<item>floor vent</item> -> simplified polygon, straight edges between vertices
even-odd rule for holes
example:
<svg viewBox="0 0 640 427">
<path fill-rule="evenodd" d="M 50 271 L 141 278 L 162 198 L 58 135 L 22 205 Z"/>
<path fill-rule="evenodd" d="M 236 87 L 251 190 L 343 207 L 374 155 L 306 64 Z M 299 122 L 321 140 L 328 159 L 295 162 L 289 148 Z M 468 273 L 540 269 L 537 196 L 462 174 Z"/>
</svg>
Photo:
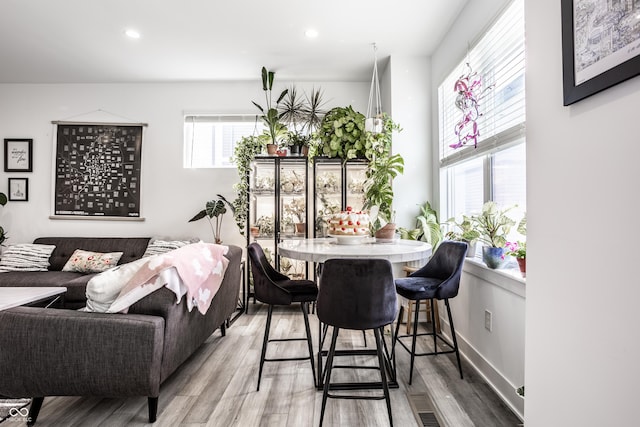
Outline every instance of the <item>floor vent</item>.
<svg viewBox="0 0 640 427">
<path fill-rule="evenodd" d="M 423 427 L 440 427 L 440 425 L 434 413 L 432 412 L 419 412 L 418 415 L 422 424 Z"/>
<path fill-rule="evenodd" d="M 435 410 L 432 402 L 428 394 L 429 393 L 417 393 L 415 394 L 408 394 L 408 400 L 419 424 L 424 427 L 441 427 L 442 425 Z"/>
</svg>

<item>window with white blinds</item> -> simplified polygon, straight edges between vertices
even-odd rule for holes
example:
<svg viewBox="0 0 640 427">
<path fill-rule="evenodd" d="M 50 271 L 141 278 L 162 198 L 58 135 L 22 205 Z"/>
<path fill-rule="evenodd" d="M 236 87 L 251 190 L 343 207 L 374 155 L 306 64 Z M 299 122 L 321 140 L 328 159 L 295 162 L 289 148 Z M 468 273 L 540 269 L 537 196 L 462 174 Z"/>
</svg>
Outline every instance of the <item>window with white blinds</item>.
<svg viewBox="0 0 640 427">
<path fill-rule="evenodd" d="M 256 122 L 256 117 L 252 115 L 185 115 L 184 126 L 184 168 L 193 168 L 235 167 L 231 160 L 234 152 L 236 142 L 242 138 L 256 133 L 262 133 L 264 127 L 261 121 Z"/>
<path fill-rule="evenodd" d="M 513 145 L 524 136 L 525 116 L 525 86 L 524 82 L 525 64 L 524 33 L 524 0 L 515 0 L 505 10 L 490 28 L 468 52 L 467 57 L 447 76 L 438 89 L 439 114 L 439 137 L 441 166 L 447 166 L 480 155 L 505 145 Z M 463 118 L 463 113 L 454 105 L 458 94 L 454 89 L 456 80 L 468 72 L 467 64 L 480 76 L 482 87 L 478 92 L 482 94 L 479 103 L 480 116 L 477 121 L 479 132 L 478 147 L 466 146 L 456 149 L 449 147 L 459 141 L 454 131 L 456 124 Z"/>
<path fill-rule="evenodd" d="M 504 208 L 511 208 L 508 215 L 518 222 L 526 212 L 525 88 L 524 0 L 514 0 L 470 49 L 466 58 L 457 65 L 438 88 L 440 164 L 440 199 L 441 217 L 461 219 L 462 215 L 472 215 L 480 213 L 483 203 L 492 200 Z M 477 121 L 479 132 L 477 149 L 472 145 L 454 149 L 449 146 L 459 143 L 454 128 L 464 115 L 455 105 L 457 93 L 454 89 L 456 80 L 468 72 L 467 62 L 481 78 L 483 91 L 479 104 L 480 116 Z M 514 230 L 509 240 L 523 240 Z"/>
</svg>

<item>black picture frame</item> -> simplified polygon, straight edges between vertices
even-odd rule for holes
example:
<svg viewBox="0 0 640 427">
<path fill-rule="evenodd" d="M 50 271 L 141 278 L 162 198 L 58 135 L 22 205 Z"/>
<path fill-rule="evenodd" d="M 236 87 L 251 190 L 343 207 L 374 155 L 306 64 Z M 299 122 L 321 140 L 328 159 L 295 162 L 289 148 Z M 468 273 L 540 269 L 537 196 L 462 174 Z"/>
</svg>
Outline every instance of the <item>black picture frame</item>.
<svg viewBox="0 0 640 427">
<path fill-rule="evenodd" d="M 8 178 L 8 201 L 28 201 L 28 178 Z"/>
<path fill-rule="evenodd" d="M 53 210 L 52 219 L 106 219 L 141 220 L 140 205 L 143 124 L 91 123 L 56 122 L 56 137 L 55 150 Z"/>
<path fill-rule="evenodd" d="M 587 0 L 561 0 L 562 38 L 563 78 L 563 103 L 567 106 L 581 100 L 640 74 L 640 37 L 636 40 L 605 58 L 599 59 L 591 64 L 609 62 L 616 65 L 601 72 L 593 71 L 594 76 L 579 82 L 576 81 L 576 36 L 577 32 L 575 26 L 574 7 L 576 3 L 586 2 Z M 629 17 L 634 19 L 638 12 L 631 5 L 632 10 L 624 12 L 623 19 Z M 607 0 L 588 0 L 591 5 L 599 3 L 595 6 L 607 7 Z M 616 56 L 620 53 L 628 54 L 622 58 L 629 58 L 618 63 L 619 58 Z M 589 44 L 593 40 L 598 40 L 598 36 L 589 33 Z M 623 27 L 611 24 L 615 31 L 619 31 Z M 595 53 L 590 50 L 585 51 L 585 55 Z M 581 34 L 582 40 L 587 34 Z M 634 52 L 635 56 L 627 57 Z M 636 26 L 634 33 L 639 31 Z"/>
<path fill-rule="evenodd" d="M 33 148 L 33 139 L 8 138 L 4 138 L 4 172 L 32 172 Z"/>
</svg>

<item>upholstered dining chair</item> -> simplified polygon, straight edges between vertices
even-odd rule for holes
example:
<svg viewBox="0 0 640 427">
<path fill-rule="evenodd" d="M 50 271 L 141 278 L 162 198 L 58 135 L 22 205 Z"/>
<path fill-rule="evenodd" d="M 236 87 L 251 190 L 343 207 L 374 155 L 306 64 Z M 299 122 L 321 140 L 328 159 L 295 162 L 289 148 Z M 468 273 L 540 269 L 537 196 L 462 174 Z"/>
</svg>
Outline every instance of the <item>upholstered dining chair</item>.
<svg viewBox="0 0 640 427">
<path fill-rule="evenodd" d="M 460 358 L 453 320 L 449 303 L 449 299 L 455 297 L 458 293 L 463 264 L 467 250 L 467 244 L 463 242 L 447 241 L 441 243 L 427 264 L 407 277 L 394 280 L 397 293 L 410 301 L 414 301 L 416 306 L 414 314 L 413 331 L 411 335 L 398 335 L 399 323 L 397 323 L 393 347 L 398 342 L 411 354 L 410 364 L 409 383 L 411 385 L 415 356 L 422 356 L 455 353 L 461 379 L 463 378 Z M 447 311 L 451 333 L 452 344 L 437 330 L 435 315 L 435 300 L 443 300 Z M 431 306 L 431 316 L 432 332 L 417 334 L 420 302 L 426 300 Z M 416 353 L 416 342 L 418 336 L 433 336 L 433 352 Z M 449 350 L 438 350 L 438 339 L 442 342 Z M 410 349 L 401 339 L 412 337 Z M 398 318 L 402 319 L 403 307 L 401 306 Z"/>
<path fill-rule="evenodd" d="M 292 280 L 287 276 L 275 270 L 267 260 L 262 247 L 257 243 L 251 243 L 247 249 L 248 255 L 251 262 L 251 270 L 253 275 L 254 291 L 256 300 L 269 305 L 261 354 L 257 390 L 259 391 L 264 362 L 273 362 L 303 360 L 310 360 L 315 387 L 317 383 L 316 377 L 312 341 L 308 317 L 309 303 L 315 302 L 318 294 L 318 286 L 311 280 Z M 284 306 L 299 302 L 304 317 L 306 338 L 291 338 L 269 339 L 269 335 L 272 316 L 274 306 Z M 307 340 L 309 355 L 304 357 L 274 358 L 266 358 L 267 347 L 269 342 L 294 341 Z"/>
<path fill-rule="evenodd" d="M 320 278 L 317 306 L 317 315 L 320 322 L 333 327 L 333 332 L 325 370 L 321 373 L 324 384 L 320 420 L 320 427 L 323 422 L 327 400 L 329 398 L 379 400 L 386 400 L 389 421 L 393 426 L 388 382 L 383 351 L 383 327 L 392 324 L 397 315 L 397 298 L 395 290 L 391 265 L 386 259 L 329 259 L 324 264 Z M 357 389 L 371 388 L 384 390 L 381 395 L 332 394 L 331 390 L 344 389 L 341 384 L 330 383 L 333 368 L 373 369 L 371 366 L 357 366 L 333 365 L 337 340 L 340 329 L 361 330 L 373 330 L 375 338 L 378 366 L 373 368 L 380 370 L 381 382 L 377 384 L 371 383 L 358 384 L 351 387 Z"/>
</svg>

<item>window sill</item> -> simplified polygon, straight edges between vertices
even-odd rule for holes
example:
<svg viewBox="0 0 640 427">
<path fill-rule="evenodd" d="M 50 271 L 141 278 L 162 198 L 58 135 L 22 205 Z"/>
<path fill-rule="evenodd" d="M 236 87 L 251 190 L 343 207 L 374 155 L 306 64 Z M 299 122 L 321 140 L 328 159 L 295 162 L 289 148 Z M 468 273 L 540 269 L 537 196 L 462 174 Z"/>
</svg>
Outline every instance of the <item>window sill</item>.
<svg viewBox="0 0 640 427">
<path fill-rule="evenodd" d="M 491 283 L 507 291 L 526 299 L 526 279 L 522 277 L 521 273 L 517 268 L 501 269 L 490 269 L 482 262 L 480 258 L 466 258 L 463 268 L 464 272 Z"/>
</svg>

